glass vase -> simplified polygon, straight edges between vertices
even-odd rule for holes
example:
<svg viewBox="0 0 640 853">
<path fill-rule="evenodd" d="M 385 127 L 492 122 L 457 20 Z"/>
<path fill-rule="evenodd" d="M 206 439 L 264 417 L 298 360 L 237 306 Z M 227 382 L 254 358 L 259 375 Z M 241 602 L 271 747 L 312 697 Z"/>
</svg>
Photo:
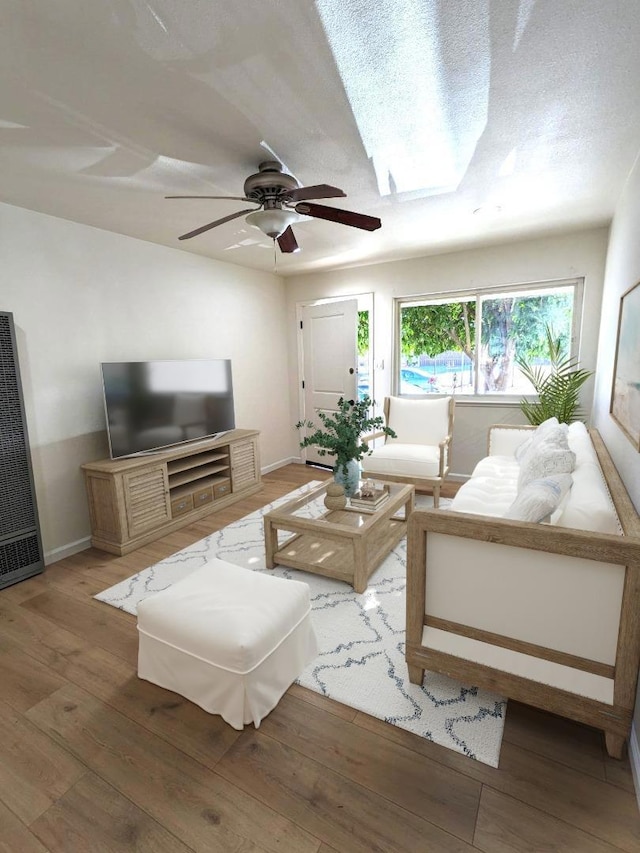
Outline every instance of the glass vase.
<svg viewBox="0 0 640 853">
<path fill-rule="evenodd" d="M 334 467 L 334 478 L 335 482 L 343 486 L 345 495 L 350 498 L 359 488 L 360 474 L 360 464 L 359 460 L 354 459 L 347 462 L 347 472 L 345 476 L 342 463 L 340 463 Z"/>
</svg>

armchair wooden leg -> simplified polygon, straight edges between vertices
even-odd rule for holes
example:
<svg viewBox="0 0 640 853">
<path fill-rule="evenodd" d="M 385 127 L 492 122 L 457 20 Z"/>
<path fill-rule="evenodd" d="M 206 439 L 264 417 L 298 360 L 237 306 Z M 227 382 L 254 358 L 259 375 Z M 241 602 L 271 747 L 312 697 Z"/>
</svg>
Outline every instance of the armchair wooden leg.
<svg viewBox="0 0 640 853">
<path fill-rule="evenodd" d="M 407 664 L 409 679 L 411 683 L 421 685 L 423 684 L 425 670 L 417 665 Z"/>
<path fill-rule="evenodd" d="M 610 732 L 605 732 L 605 743 L 607 752 L 610 757 L 620 759 L 623 757 L 625 742 L 625 736 Z"/>
</svg>

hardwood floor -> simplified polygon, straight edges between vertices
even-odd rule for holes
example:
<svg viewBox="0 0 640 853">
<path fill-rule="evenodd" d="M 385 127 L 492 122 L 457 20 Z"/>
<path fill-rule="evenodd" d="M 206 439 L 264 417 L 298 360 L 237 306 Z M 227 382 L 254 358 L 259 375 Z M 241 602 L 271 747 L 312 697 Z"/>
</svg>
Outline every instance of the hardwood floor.
<svg viewBox="0 0 640 853">
<path fill-rule="evenodd" d="M 173 693 L 136 678 L 137 636 L 135 618 L 94 600 L 92 595 L 310 480 L 327 476 L 319 470 L 292 464 L 266 476 L 262 492 L 122 558 L 91 549 L 48 567 L 44 574 L 0 591 L 0 852 L 9 853 L 100 853 L 107 851 L 149 853 L 264 853 L 353 853 L 427 851 L 607 853 L 640 851 L 640 819 L 628 761 L 616 762 L 605 755 L 602 733 L 513 702 L 509 704 L 499 769 L 491 768 L 294 685 L 260 727 L 239 732 Z"/>
</svg>

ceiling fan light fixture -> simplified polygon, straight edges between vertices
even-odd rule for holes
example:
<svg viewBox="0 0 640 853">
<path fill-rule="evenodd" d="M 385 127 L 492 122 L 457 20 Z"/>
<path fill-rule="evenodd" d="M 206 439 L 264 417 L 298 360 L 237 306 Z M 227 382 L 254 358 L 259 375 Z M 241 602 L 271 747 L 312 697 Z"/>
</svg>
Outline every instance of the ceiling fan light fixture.
<svg viewBox="0 0 640 853">
<path fill-rule="evenodd" d="M 296 212 L 292 210 L 284 210 L 280 208 L 273 208 L 275 209 L 260 210 L 250 214 L 245 218 L 249 224 L 257 226 L 264 234 L 274 239 L 282 235 L 287 228 L 298 220 L 298 216 Z"/>
</svg>

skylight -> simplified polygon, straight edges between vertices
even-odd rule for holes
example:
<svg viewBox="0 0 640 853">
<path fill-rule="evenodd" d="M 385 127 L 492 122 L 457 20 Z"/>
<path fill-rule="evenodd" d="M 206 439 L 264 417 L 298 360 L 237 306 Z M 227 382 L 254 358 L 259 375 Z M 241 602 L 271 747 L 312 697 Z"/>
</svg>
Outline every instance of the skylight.
<svg viewBox="0 0 640 853">
<path fill-rule="evenodd" d="M 454 190 L 462 177 L 486 123 L 490 61 L 488 23 L 488 4 L 481 3 L 466 7 L 463 16 L 450 5 L 428 0 L 367 0 L 346 4 L 341 0 L 316 0 L 317 8 L 367 154 L 373 164 L 381 196 L 419 191 L 419 195 L 430 195 Z"/>
</svg>

